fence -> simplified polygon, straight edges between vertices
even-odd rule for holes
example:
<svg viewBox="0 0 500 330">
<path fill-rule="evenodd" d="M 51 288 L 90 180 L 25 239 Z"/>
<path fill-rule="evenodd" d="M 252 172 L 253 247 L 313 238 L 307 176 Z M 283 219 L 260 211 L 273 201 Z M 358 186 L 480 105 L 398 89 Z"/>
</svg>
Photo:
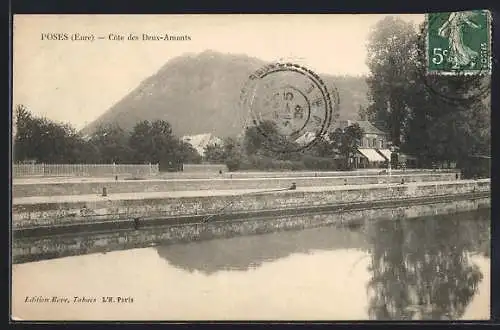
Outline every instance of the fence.
<svg viewBox="0 0 500 330">
<path fill-rule="evenodd" d="M 43 176 L 67 176 L 72 177 L 76 176 L 91 177 L 97 177 L 121 175 L 127 175 L 137 177 L 153 176 L 159 173 L 159 164 L 13 164 L 12 174 L 14 178 L 22 177 Z"/>
</svg>

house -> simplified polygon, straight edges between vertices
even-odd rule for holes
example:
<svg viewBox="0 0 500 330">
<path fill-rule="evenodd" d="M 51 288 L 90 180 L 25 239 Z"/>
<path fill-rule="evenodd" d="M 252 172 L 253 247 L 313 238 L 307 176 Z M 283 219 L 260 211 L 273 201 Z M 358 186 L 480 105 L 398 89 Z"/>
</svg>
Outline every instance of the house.
<svg viewBox="0 0 500 330">
<path fill-rule="evenodd" d="M 339 128 L 343 129 L 356 123 L 358 124 L 363 131 L 363 135 L 360 143 L 360 147 L 367 148 L 388 149 L 388 143 L 389 139 L 388 134 L 382 131 L 376 127 L 368 121 L 343 120 L 339 122 Z"/>
<path fill-rule="evenodd" d="M 206 133 L 204 134 L 191 135 L 189 136 L 187 135 L 182 137 L 181 140 L 192 145 L 194 149 L 198 152 L 200 156 L 204 157 L 204 151 L 206 146 L 218 144 L 221 145 L 223 144 L 223 140 L 217 137 L 210 133 Z"/>
<path fill-rule="evenodd" d="M 294 141 L 300 145 L 306 145 L 312 142 L 317 138 L 317 134 L 314 132 L 305 132 L 305 133 Z"/>
<path fill-rule="evenodd" d="M 363 132 L 362 138 L 359 142 L 358 151 L 354 156 L 352 160 L 354 167 L 359 168 L 381 167 L 385 167 L 387 163 L 391 160 L 391 152 L 389 148 L 389 139 L 388 134 L 379 129 L 368 121 L 345 120 L 339 122 L 339 128 L 343 129 L 356 123 L 359 125 Z"/>
</svg>

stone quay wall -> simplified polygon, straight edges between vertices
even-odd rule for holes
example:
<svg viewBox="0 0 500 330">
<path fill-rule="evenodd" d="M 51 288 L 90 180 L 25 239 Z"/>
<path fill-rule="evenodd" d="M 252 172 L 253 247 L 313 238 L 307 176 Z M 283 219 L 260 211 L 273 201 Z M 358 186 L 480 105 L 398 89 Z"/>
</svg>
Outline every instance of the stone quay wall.
<svg viewBox="0 0 500 330">
<path fill-rule="evenodd" d="M 258 189 L 289 188 L 294 182 L 299 187 L 329 186 L 340 185 L 353 185 L 391 183 L 400 183 L 403 179 L 405 183 L 413 182 L 454 181 L 460 178 L 458 173 L 445 172 L 443 173 L 430 173 L 408 174 L 352 176 L 320 177 L 244 178 L 180 179 L 171 179 L 161 180 L 157 179 L 141 180 L 113 180 L 66 182 L 42 182 L 14 183 L 12 193 L 14 198 L 36 196 L 58 196 L 73 195 L 102 194 L 104 187 L 107 194 L 143 192 L 182 191 L 239 189 Z"/>
<path fill-rule="evenodd" d="M 249 214 L 256 211 L 265 210 L 279 210 L 313 206 L 316 207 L 341 203 L 371 202 L 383 200 L 395 200 L 418 197 L 435 197 L 474 192 L 490 191 L 490 182 L 488 178 L 483 180 L 466 180 L 440 183 L 424 182 L 400 185 L 395 184 L 325 187 L 311 187 L 298 190 L 292 190 L 268 192 L 231 190 L 227 191 L 214 191 L 208 195 L 201 194 L 192 196 L 187 195 L 157 194 L 153 196 L 133 194 L 126 198 L 115 198 L 95 196 L 68 196 L 73 198 L 42 202 L 13 204 L 12 213 L 13 229 L 37 226 L 46 226 L 72 223 L 113 221 L 138 218 L 175 217 L 198 215 L 209 215 L 221 213 L 245 212 Z"/>
<path fill-rule="evenodd" d="M 490 207 L 490 179 L 440 183 L 424 182 L 401 185 L 379 185 L 328 187 L 307 190 L 235 195 L 227 192 L 212 196 L 163 197 L 137 199 L 99 200 L 22 204 L 13 204 L 13 262 L 21 262 L 134 247 L 144 247 L 153 244 L 166 244 L 204 239 L 271 232 L 279 230 L 309 228 L 322 225 L 347 224 L 363 220 L 410 218 L 435 214 L 446 214 Z"/>
<path fill-rule="evenodd" d="M 146 247 L 236 236 L 260 234 L 285 230 L 297 230 L 332 225 L 349 225 L 362 224 L 367 221 L 390 220 L 455 213 L 490 208 L 490 197 L 484 196 L 466 196 L 440 202 L 439 200 L 415 203 L 407 202 L 398 206 L 382 205 L 374 205 L 355 208 L 348 210 L 336 210 L 311 212 L 303 214 L 291 214 L 281 213 L 271 216 L 228 218 L 220 218 L 206 222 L 199 219 L 192 219 L 183 223 L 173 223 L 167 219 L 161 223 L 145 224 L 137 229 L 131 221 L 105 230 L 93 231 L 91 227 L 86 230 L 50 235 L 44 234 L 20 235 L 13 240 L 12 255 L 14 263 L 19 263 L 92 253 L 99 253 L 117 250 Z"/>
</svg>

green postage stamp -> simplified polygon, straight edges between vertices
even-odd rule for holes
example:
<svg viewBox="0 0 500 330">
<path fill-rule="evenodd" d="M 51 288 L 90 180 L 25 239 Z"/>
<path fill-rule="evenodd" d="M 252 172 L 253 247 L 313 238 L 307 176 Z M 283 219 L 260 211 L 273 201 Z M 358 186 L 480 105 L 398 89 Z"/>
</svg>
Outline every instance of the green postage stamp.
<svg viewBox="0 0 500 330">
<path fill-rule="evenodd" d="M 431 13 L 427 14 L 427 69 L 429 73 L 442 74 L 451 74 L 466 73 L 471 74 L 484 73 L 491 74 L 491 16 L 489 10 L 475 10 L 471 11 Z"/>
</svg>

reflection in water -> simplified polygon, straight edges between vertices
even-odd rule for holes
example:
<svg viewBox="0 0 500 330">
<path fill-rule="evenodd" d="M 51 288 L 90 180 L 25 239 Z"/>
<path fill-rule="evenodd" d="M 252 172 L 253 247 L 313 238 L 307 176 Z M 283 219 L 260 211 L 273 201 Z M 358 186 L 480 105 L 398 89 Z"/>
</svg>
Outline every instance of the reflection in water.
<svg viewBox="0 0 500 330">
<path fill-rule="evenodd" d="M 470 253 L 479 253 L 489 257 L 489 209 L 488 212 L 466 213 L 459 217 L 455 215 L 442 217 L 433 221 L 428 219 L 408 220 L 393 222 L 375 222 L 367 232 L 372 244 L 370 272 L 373 274 L 368 286 L 370 297 L 369 315 L 371 319 L 384 320 L 397 320 L 420 319 L 426 320 L 457 319 L 461 317 L 474 295 L 483 276 L 478 267 L 470 262 Z"/>
<path fill-rule="evenodd" d="M 223 270 L 242 271 L 259 267 L 264 263 L 283 258 L 299 253 L 310 254 L 316 250 L 367 249 L 368 245 L 362 232 L 341 228 L 316 228 L 300 231 L 289 231 L 279 232 L 263 235 L 236 237 L 232 238 L 157 247 L 158 254 L 172 265 L 192 272 L 198 271 L 209 275 Z"/>
<path fill-rule="evenodd" d="M 359 228 L 327 227 L 165 246 L 86 255 L 14 265 L 12 276 L 12 294 L 13 314 L 23 319 L 48 320 L 276 320 L 436 319 L 465 317 L 475 319 L 489 315 L 489 290 L 486 286 L 489 276 L 489 211 L 409 220 L 374 222 Z M 133 297 L 133 304 L 34 304 L 25 302 L 26 296 L 84 296 L 88 297 L 115 296 Z"/>
</svg>

